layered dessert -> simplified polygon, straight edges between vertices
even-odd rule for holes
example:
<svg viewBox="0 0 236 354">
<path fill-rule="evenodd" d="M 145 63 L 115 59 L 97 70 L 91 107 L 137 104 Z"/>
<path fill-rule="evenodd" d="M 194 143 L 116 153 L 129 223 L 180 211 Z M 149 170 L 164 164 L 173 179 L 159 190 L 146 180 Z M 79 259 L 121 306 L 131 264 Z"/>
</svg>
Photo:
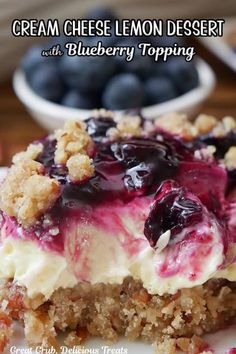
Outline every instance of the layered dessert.
<svg viewBox="0 0 236 354">
<path fill-rule="evenodd" d="M 112 342 L 123 334 L 131 340 L 140 338 L 155 344 L 156 352 L 172 354 L 179 350 L 190 353 L 202 352 L 206 349 L 201 337 L 204 333 L 215 331 L 234 322 L 236 313 L 236 125 L 234 118 L 226 117 L 219 121 L 212 116 L 200 115 L 192 123 L 182 114 L 169 114 L 152 121 L 137 115 L 118 117 L 107 111 L 98 111 L 84 122 L 67 122 L 63 128 L 41 140 L 33 142 L 26 150 L 14 156 L 6 177 L 0 185 L 0 276 L 1 280 L 0 295 L 1 302 L 0 317 L 0 352 L 5 347 L 12 332 L 11 325 L 14 319 L 20 320 L 24 326 L 26 339 L 30 346 L 58 347 L 57 336 L 59 332 L 68 330 L 65 342 L 68 346 L 80 345 L 88 336 L 100 336 Z"/>
</svg>

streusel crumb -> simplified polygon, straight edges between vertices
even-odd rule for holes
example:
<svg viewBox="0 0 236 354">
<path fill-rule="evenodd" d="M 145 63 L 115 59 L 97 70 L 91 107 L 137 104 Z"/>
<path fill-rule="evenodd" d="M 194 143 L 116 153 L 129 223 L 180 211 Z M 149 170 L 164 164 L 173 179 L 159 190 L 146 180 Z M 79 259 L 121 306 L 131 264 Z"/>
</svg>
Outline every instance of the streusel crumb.
<svg viewBox="0 0 236 354">
<path fill-rule="evenodd" d="M 173 113 L 169 113 L 162 116 L 155 120 L 155 126 L 159 129 L 161 129 L 172 134 L 181 136 L 187 140 L 190 140 L 197 136 L 198 131 L 196 127 L 188 120 L 187 116 L 183 114 Z"/>
<path fill-rule="evenodd" d="M 32 143 L 34 144 L 30 144 L 27 148 L 26 151 L 20 152 L 14 155 L 12 161 L 15 164 L 21 160 L 25 160 L 28 159 L 32 160 L 36 160 L 37 158 L 43 150 L 43 145 L 40 143 Z"/>
<path fill-rule="evenodd" d="M 197 150 L 194 152 L 194 156 L 196 159 L 203 160 L 207 162 L 212 162 L 214 158 L 214 155 L 216 151 L 216 147 L 212 145 L 208 145 L 207 147 Z"/>
<path fill-rule="evenodd" d="M 43 165 L 38 162 L 31 160 L 25 160 L 21 160 L 11 167 L 6 178 L 0 187 L 0 209 L 10 216 L 15 216 L 23 226 L 30 226 L 47 210 L 52 206 L 58 197 L 60 192 L 59 182 L 46 176 L 43 176 L 44 169 Z"/>
<path fill-rule="evenodd" d="M 225 155 L 224 158 L 224 162 L 227 168 L 230 169 L 235 169 L 236 167 L 236 147 L 234 146 L 232 146 L 232 148 L 231 146 Z"/>
<path fill-rule="evenodd" d="M 203 114 L 201 114 L 196 118 L 195 123 L 195 127 L 197 128 L 198 134 L 206 134 L 210 132 L 217 124 L 217 120 L 214 116 Z"/>
<path fill-rule="evenodd" d="M 225 117 L 221 120 L 218 123 L 212 131 L 212 135 L 216 137 L 221 137 L 226 135 L 231 131 L 235 131 L 236 129 L 236 122 L 234 118 L 232 117 L 226 116 L 228 117 Z"/>
<path fill-rule="evenodd" d="M 141 135 L 141 118 L 138 116 L 123 116 L 125 117 L 121 118 L 117 124 L 117 128 L 119 132 L 122 137 L 129 136 L 134 136 L 136 137 Z"/>
<path fill-rule="evenodd" d="M 113 120 L 114 116 L 114 112 L 109 110 L 103 109 L 96 109 L 95 111 L 94 109 L 92 116 L 96 118 L 102 117 L 105 118 L 112 118 Z"/>
<path fill-rule="evenodd" d="M 109 129 L 107 133 L 107 136 L 111 139 L 115 140 L 119 138 L 135 137 L 139 137 L 140 136 L 142 132 L 141 123 L 141 118 L 138 116 L 125 116 L 121 118 L 117 121 L 117 126 Z"/>
<path fill-rule="evenodd" d="M 89 155 L 92 149 L 93 143 L 91 138 L 86 131 L 86 127 L 85 123 L 81 122 L 68 121 L 65 124 L 64 128 L 56 131 L 55 134 L 57 140 L 57 144 L 55 154 L 55 162 L 58 164 L 66 164 L 67 160 L 72 156 L 79 153 L 82 154 Z"/>
<path fill-rule="evenodd" d="M 89 156 L 78 153 L 78 154 L 71 156 L 67 161 L 66 166 L 67 166 L 70 179 L 75 182 L 84 180 L 92 176 L 94 172 L 93 160 L 89 158 Z"/>
</svg>

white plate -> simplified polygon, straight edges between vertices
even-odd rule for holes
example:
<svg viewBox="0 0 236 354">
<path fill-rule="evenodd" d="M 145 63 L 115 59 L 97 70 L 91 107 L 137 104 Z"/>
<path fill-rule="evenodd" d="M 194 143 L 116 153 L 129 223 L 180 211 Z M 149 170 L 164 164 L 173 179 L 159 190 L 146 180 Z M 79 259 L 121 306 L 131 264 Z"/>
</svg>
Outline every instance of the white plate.
<svg viewBox="0 0 236 354">
<path fill-rule="evenodd" d="M 236 72 L 236 52 L 234 52 L 230 45 L 228 45 L 224 38 L 225 37 L 232 31 L 230 30 L 235 30 L 236 32 L 236 17 L 232 17 L 234 18 L 227 18 L 225 19 L 224 30 L 224 36 L 222 37 L 199 37 L 199 41 L 203 44 L 214 54 L 228 66 L 233 70 Z"/>
<path fill-rule="evenodd" d="M 93 110 L 87 110 L 71 108 L 60 105 L 46 100 L 37 95 L 29 86 L 22 71 L 18 69 L 15 73 L 13 79 L 13 86 L 16 94 L 32 116 L 40 125 L 50 131 L 57 129 L 67 120 L 82 120 L 86 119 L 92 115 Z M 181 112 L 193 116 L 196 112 L 198 107 L 211 93 L 215 85 L 216 80 L 214 72 L 206 62 L 199 58 L 195 61 L 199 76 L 199 85 L 194 89 L 181 96 L 163 103 L 142 108 L 142 114 L 148 119 L 152 119 L 168 112 Z M 118 117 L 123 111 L 116 111 Z"/>
<path fill-rule="evenodd" d="M 90 354 L 154 354 L 154 350 L 153 346 L 140 342 L 130 342 L 125 339 L 121 339 L 115 344 L 111 346 L 105 341 L 95 338 L 88 341 L 84 346 L 87 350 L 90 349 L 90 352 L 81 351 L 76 353 L 76 351 L 67 354 L 84 354 L 84 352 Z M 217 332 L 218 333 L 205 336 L 205 340 L 209 345 L 209 349 L 211 349 L 214 354 L 225 354 L 229 350 L 236 347 L 236 338 L 235 334 L 236 330 L 236 326 L 229 327 L 229 329 Z M 4 354 L 9 354 L 9 351 L 13 353 L 15 348 L 20 349 L 26 349 L 23 351 L 17 353 L 19 354 L 28 354 L 27 349 L 29 350 L 30 348 L 26 346 L 24 338 L 23 328 L 19 324 L 15 324 L 14 329 L 14 336 L 9 346 L 4 352 Z M 105 347 L 111 349 L 117 349 L 113 352 L 109 352 L 105 350 Z M 38 353 L 32 349 L 29 353 L 34 354 Z M 60 353 L 66 354 L 66 352 L 62 349 Z M 49 352 L 45 354 L 54 354 Z M 63 347 L 63 343 L 61 340 L 61 344 Z"/>
<path fill-rule="evenodd" d="M 111 349 L 116 349 L 116 351 L 112 352 L 105 351 L 105 347 L 107 348 L 108 344 L 107 342 L 96 338 L 87 342 L 85 348 L 87 349 L 91 349 L 90 353 L 93 354 L 153 354 L 154 350 L 152 346 L 141 342 L 129 342 L 125 339 L 120 339 L 119 342 L 109 347 Z M 231 348 L 236 347 L 236 338 L 235 334 L 236 330 L 236 326 L 232 326 L 232 327 L 226 330 L 217 332 L 216 334 L 204 336 L 210 347 L 213 351 L 214 354 L 225 354 L 227 350 Z M 29 352 L 24 340 L 23 328 L 19 324 L 15 324 L 14 329 L 14 336 L 11 342 L 9 347 L 5 350 L 4 354 L 14 353 L 15 354 L 28 354 Z M 0 179 L 4 176 L 6 172 L 6 168 L 0 168 Z M 83 354 L 83 352 L 76 352 L 67 353 L 62 351 L 63 354 Z M 17 353 L 15 349 L 22 349 L 24 350 Z M 36 353 L 33 349 L 30 353 L 32 354 Z M 49 352 L 48 353 L 44 352 L 44 354 L 54 354 Z"/>
</svg>

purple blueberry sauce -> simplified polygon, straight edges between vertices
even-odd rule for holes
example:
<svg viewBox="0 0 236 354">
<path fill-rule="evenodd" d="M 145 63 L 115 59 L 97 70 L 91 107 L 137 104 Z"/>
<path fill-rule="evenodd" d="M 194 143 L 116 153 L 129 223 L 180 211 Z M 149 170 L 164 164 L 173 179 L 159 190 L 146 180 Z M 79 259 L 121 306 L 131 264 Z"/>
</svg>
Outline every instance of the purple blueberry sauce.
<svg viewBox="0 0 236 354">
<path fill-rule="evenodd" d="M 236 146 L 236 133 L 232 131 L 227 134 L 227 135 L 220 137 L 216 137 L 211 134 L 204 135 L 199 138 L 199 141 L 204 143 L 205 144 L 210 145 L 214 145 L 216 148 L 216 156 L 219 158 L 223 158 L 226 153 L 231 146 Z"/>
<path fill-rule="evenodd" d="M 154 248 L 161 234 L 171 228 L 171 238 L 186 227 L 200 222 L 202 217 L 202 207 L 201 203 L 205 206 L 219 218 L 221 218 L 221 206 L 225 196 L 225 192 L 228 181 L 226 171 L 217 164 L 217 160 L 212 163 L 196 160 L 194 156 L 194 151 L 204 146 L 205 141 L 209 142 L 206 137 L 194 142 L 185 142 L 176 137 L 160 132 L 153 133 L 148 137 L 133 138 L 112 142 L 105 138 L 108 129 L 114 126 L 114 120 L 102 117 L 97 119 L 92 118 L 87 121 L 87 129 L 95 143 L 93 159 L 95 170 L 94 175 L 88 180 L 77 183 L 73 183 L 69 180 L 67 168 L 63 165 L 56 165 L 54 161 L 54 154 L 57 142 L 48 137 L 40 141 L 44 147 L 43 151 L 37 160 L 44 165 L 46 175 L 56 179 L 61 183 L 61 195 L 47 216 L 51 221 L 51 227 L 55 230 L 59 229 L 59 233 L 52 238 L 62 240 L 60 225 L 60 220 L 69 216 L 80 215 L 81 211 L 86 212 L 103 203 L 111 203 L 115 200 L 120 200 L 125 203 L 132 201 L 136 197 L 153 196 L 154 200 L 149 216 L 146 220 L 144 234 Z M 43 227 L 45 220 L 45 215 L 32 230 L 40 240 L 47 240 L 47 235 Z M 160 198 L 161 189 L 167 186 L 169 179 L 173 181 L 168 192 Z M 198 204 L 195 199 L 189 198 L 188 190 L 201 200 Z M 218 144 L 219 151 L 228 144 L 227 140 Z"/>
<path fill-rule="evenodd" d="M 181 232 L 185 227 L 193 226 L 202 221 L 203 217 L 203 212 L 202 205 L 191 197 L 189 192 L 184 187 L 180 187 L 176 182 L 170 180 L 164 182 L 157 191 L 154 200 L 149 216 L 145 223 L 144 233 L 153 248 L 154 248 L 160 236 L 168 230 L 170 230 L 172 238 Z"/>
</svg>

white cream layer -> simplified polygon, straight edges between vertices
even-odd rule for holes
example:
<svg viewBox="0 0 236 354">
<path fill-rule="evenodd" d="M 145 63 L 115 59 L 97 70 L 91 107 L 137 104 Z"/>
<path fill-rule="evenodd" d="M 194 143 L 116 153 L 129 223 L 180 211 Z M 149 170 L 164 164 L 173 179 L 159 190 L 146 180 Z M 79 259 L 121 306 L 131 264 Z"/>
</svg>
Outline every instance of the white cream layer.
<svg viewBox="0 0 236 354">
<path fill-rule="evenodd" d="M 223 247 L 217 227 L 217 225 L 212 225 L 211 230 L 212 238 L 210 250 L 211 250 L 207 256 L 201 257 L 201 248 L 199 251 L 199 264 L 200 270 L 195 278 L 190 279 L 190 274 L 193 268 L 192 259 L 193 245 L 190 244 L 186 249 L 179 260 L 184 263 L 183 269 L 176 274 L 162 277 L 158 272 L 159 267 L 163 264 L 168 256 L 168 247 L 159 252 L 152 249 L 146 239 L 142 237 L 142 250 L 132 256 L 128 255 L 124 248 L 120 244 L 118 239 L 94 230 L 89 230 L 89 234 L 94 236 L 90 239 L 88 248 L 85 247 L 84 254 L 80 255 L 79 261 L 74 262 L 70 258 L 50 252 L 42 250 L 36 242 L 16 239 L 8 235 L 4 235 L 0 244 L 0 278 L 12 278 L 21 285 L 26 287 L 30 298 L 42 293 L 47 300 L 55 290 L 61 287 L 63 288 L 72 287 L 78 283 L 85 280 L 93 284 L 100 283 L 122 283 L 125 277 L 130 276 L 142 281 L 145 288 L 152 294 L 174 293 L 181 288 L 190 288 L 197 285 L 202 284 L 209 279 L 222 276 L 231 280 L 236 280 L 236 272 L 235 268 L 229 268 L 229 272 L 225 271 L 218 271 L 224 260 L 224 254 Z M 88 273 L 84 280 L 84 264 L 88 269 Z M 70 244 L 73 250 L 74 245 L 72 241 Z"/>
<path fill-rule="evenodd" d="M 33 297 L 39 294 L 43 294 L 47 298 L 49 298 L 54 290 L 60 287 L 72 287 L 77 284 L 77 280 L 73 273 L 68 269 L 66 260 L 64 257 L 41 250 L 34 241 L 26 241 L 18 240 L 8 237 L 0 245 L 0 278 L 8 278 L 13 279 L 27 288 L 28 296 Z"/>
</svg>

